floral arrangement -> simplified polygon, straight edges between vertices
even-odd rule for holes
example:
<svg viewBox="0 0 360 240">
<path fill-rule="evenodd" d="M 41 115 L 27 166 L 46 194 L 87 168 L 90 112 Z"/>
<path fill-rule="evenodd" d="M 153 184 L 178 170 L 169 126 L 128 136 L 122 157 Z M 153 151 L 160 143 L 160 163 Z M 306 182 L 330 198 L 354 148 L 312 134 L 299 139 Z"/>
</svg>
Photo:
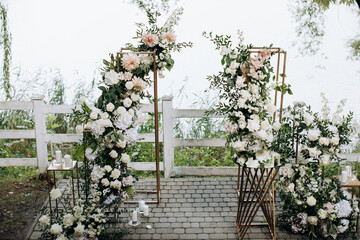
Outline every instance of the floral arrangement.
<svg viewBox="0 0 360 240">
<path fill-rule="evenodd" d="M 216 113 L 224 115 L 226 119 L 224 128 L 227 134 L 227 145 L 232 147 L 236 152 L 233 157 L 235 162 L 240 165 L 255 168 L 272 166 L 271 154 L 271 149 L 273 138 L 272 114 L 277 110 L 271 101 L 270 96 L 271 75 L 273 70 L 270 64 L 270 58 L 273 52 L 266 48 L 262 49 L 255 56 L 250 54 L 251 45 L 245 47 L 241 41 L 234 49 L 229 36 L 217 36 L 213 37 L 212 33 L 208 34 L 202 34 L 216 45 L 216 49 L 221 51 L 220 53 L 222 57 L 221 63 L 225 68 L 216 75 L 208 76 L 208 79 L 211 83 L 210 88 L 218 90 L 221 101 L 209 113 Z"/>
<path fill-rule="evenodd" d="M 303 103 L 296 103 L 292 108 L 291 106 L 284 110 L 281 127 L 275 128 L 275 139 L 272 147 L 281 154 L 282 158 L 289 160 L 298 158 L 298 161 L 316 161 L 324 165 L 328 165 L 330 161 L 335 161 L 340 162 L 341 160 L 338 154 L 341 153 L 345 146 L 349 144 L 351 140 L 351 135 L 354 130 L 351 123 L 353 116 L 352 112 L 341 117 L 345 100 L 341 101 L 332 117 L 330 117 L 330 110 L 327 105 L 328 101 L 322 93 L 322 96 L 324 105 L 320 114 L 312 111 L 310 106 L 308 106 Z M 298 144 L 298 156 L 296 156 L 296 144 Z"/>
<path fill-rule="evenodd" d="M 110 53 L 110 60 L 104 60 L 104 66 L 101 73 L 102 77 L 99 88 L 103 92 L 93 107 L 88 106 L 84 97 L 80 99 L 81 107 L 74 109 L 74 114 L 83 124 L 76 126 L 76 132 L 81 133 L 85 130 L 90 133 L 85 135 L 86 143 L 85 156 L 89 162 L 88 169 L 85 169 L 85 183 L 84 190 L 85 199 L 79 200 L 75 206 L 71 207 L 71 203 L 64 207 L 65 210 L 56 215 L 43 215 L 40 221 L 44 228 L 43 239 L 55 239 L 59 240 L 72 239 L 108 239 L 109 224 L 116 223 L 116 219 L 111 219 L 105 208 L 114 210 L 114 205 L 125 201 L 132 196 L 133 192 L 132 186 L 137 179 L 128 169 L 128 165 L 131 160 L 125 149 L 138 141 L 137 127 L 148 120 L 147 116 L 140 111 L 140 100 L 146 97 L 152 97 L 145 91 L 151 83 L 149 73 L 154 70 L 154 61 L 153 56 L 146 54 L 135 54 L 131 52 L 143 52 L 156 51 L 156 69 L 161 72 L 165 69 L 171 70 L 175 62 L 171 57 L 170 53 L 192 45 L 191 43 L 176 43 L 176 39 L 173 29 L 182 13 L 182 9 L 175 10 L 163 27 L 157 27 L 156 20 L 160 13 L 153 11 L 150 5 L 137 1 L 140 7 L 145 10 L 149 19 L 149 27 L 138 23 L 139 29 L 135 38 L 139 38 L 140 42 L 138 46 L 127 44 L 127 48 L 133 51 L 120 54 L 119 60 Z M 55 194 L 52 199 L 61 199 L 59 194 Z"/>
<path fill-rule="evenodd" d="M 321 167 L 316 163 L 301 164 L 301 165 L 296 164 L 292 165 L 288 163 L 281 167 L 279 171 L 280 177 L 276 184 L 282 201 L 282 212 L 278 217 L 281 226 L 289 231 L 299 234 L 307 235 L 312 239 L 336 239 L 339 234 L 349 234 L 351 229 L 351 219 L 357 215 L 359 211 L 357 201 L 351 202 L 351 195 L 347 192 L 342 191 L 340 187 L 340 181 L 336 178 L 324 178 L 323 171 Z"/>
</svg>

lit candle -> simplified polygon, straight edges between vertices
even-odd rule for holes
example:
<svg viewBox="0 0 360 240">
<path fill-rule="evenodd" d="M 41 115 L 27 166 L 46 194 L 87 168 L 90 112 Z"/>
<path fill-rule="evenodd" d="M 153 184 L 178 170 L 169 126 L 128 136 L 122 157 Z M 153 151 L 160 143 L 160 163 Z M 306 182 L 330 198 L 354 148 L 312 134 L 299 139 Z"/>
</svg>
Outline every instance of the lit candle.
<svg viewBox="0 0 360 240">
<path fill-rule="evenodd" d="M 60 150 L 56 150 L 55 155 L 56 153 L 56 163 L 59 164 L 61 163 L 62 159 L 62 155 Z"/>
<path fill-rule="evenodd" d="M 149 207 L 150 206 L 146 205 L 144 207 L 144 216 L 149 216 Z"/>
<path fill-rule="evenodd" d="M 71 168 L 72 166 L 72 160 L 70 155 L 65 155 L 64 158 L 64 162 L 65 168 Z"/>
<path fill-rule="evenodd" d="M 132 214 L 132 222 L 135 223 L 137 222 L 137 212 L 135 209 Z"/>
<path fill-rule="evenodd" d="M 145 201 L 141 200 L 139 202 L 139 211 L 142 212 L 144 211 Z"/>
<path fill-rule="evenodd" d="M 348 174 L 347 171 L 342 171 L 341 177 L 341 181 L 342 183 L 346 183 L 347 181 Z"/>
</svg>

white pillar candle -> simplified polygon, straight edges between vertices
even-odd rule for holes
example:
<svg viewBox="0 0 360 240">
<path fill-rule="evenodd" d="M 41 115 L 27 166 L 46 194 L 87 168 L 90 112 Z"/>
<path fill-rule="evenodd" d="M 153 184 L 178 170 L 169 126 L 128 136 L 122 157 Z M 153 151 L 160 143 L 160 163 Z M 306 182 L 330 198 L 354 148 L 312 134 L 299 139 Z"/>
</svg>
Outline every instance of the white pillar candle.
<svg viewBox="0 0 360 240">
<path fill-rule="evenodd" d="M 341 181 L 342 183 L 346 183 L 347 182 L 347 178 L 348 176 L 347 171 L 342 171 L 341 177 Z"/>
<path fill-rule="evenodd" d="M 144 211 L 145 201 L 141 200 L 139 202 L 139 211 L 143 212 Z"/>
<path fill-rule="evenodd" d="M 61 163 L 62 159 L 62 155 L 60 150 L 56 150 L 55 155 L 56 153 L 56 162 L 57 164 Z"/>
<path fill-rule="evenodd" d="M 352 173 L 351 170 L 351 166 L 345 166 L 345 169 L 349 177 L 350 177 Z"/>
<path fill-rule="evenodd" d="M 65 155 L 64 158 L 64 162 L 65 168 L 71 168 L 72 166 L 72 160 L 70 155 Z"/>
<path fill-rule="evenodd" d="M 150 206 L 146 205 L 144 207 L 144 216 L 149 216 L 149 207 Z"/>
<path fill-rule="evenodd" d="M 137 212 L 135 209 L 132 214 L 132 221 L 133 223 L 137 222 Z"/>
</svg>

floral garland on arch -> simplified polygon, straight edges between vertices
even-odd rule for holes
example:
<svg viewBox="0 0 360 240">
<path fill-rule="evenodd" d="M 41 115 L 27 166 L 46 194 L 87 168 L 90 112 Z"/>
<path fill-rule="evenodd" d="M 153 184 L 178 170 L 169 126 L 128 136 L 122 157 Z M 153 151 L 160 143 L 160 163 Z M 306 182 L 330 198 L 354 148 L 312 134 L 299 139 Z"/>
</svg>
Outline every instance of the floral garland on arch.
<svg viewBox="0 0 360 240">
<path fill-rule="evenodd" d="M 231 146 L 236 152 L 233 156 L 235 162 L 240 165 L 254 168 L 273 167 L 271 149 L 273 138 L 272 127 L 272 115 L 276 109 L 269 96 L 271 76 L 273 69 L 270 64 L 270 58 L 273 53 L 267 48 L 262 49 L 257 55 L 249 58 L 252 45 L 244 46 L 241 41 L 235 48 L 232 48 L 232 43 L 229 36 L 222 36 L 203 33 L 205 37 L 210 39 L 216 46 L 216 49 L 221 51 L 220 53 L 222 57 L 221 63 L 225 68 L 216 75 L 206 77 L 211 83 L 210 88 L 218 90 L 221 101 L 208 114 L 215 113 L 225 115 L 225 130 L 227 134 L 227 145 Z"/>
<path fill-rule="evenodd" d="M 99 88 L 102 92 L 94 107 L 89 107 L 84 97 L 80 99 L 81 107 L 74 110 L 74 114 L 83 124 L 76 126 L 76 130 L 79 134 L 86 130 L 91 133 L 86 135 L 86 143 L 85 156 L 89 162 L 89 170 L 85 169 L 85 174 L 89 180 L 84 186 L 86 198 L 78 201 L 74 207 L 66 203 L 66 198 L 62 199 L 62 194 L 58 188 L 51 191 L 51 199 L 60 201 L 65 208 L 56 214 L 45 214 L 39 219 L 44 231 L 41 238 L 62 240 L 71 239 L 110 239 L 110 235 L 115 239 L 121 238 L 123 232 L 116 232 L 116 227 L 112 233 L 110 228 L 118 223 L 117 219 L 111 218 L 109 214 L 116 204 L 124 202 L 134 194 L 132 187 L 137 178 L 126 168 L 131 160 L 125 149 L 138 141 L 137 127 L 148 120 L 147 116 L 140 111 L 140 100 L 146 97 L 152 97 L 145 91 L 151 83 L 149 75 L 153 68 L 153 55 L 128 53 L 120 54 L 119 59 L 110 54 L 110 60 L 103 60 L 104 66 L 101 73 L 102 77 Z M 138 24 L 139 29 L 135 38 L 139 39 L 139 43 L 136 47 L 131 44 L 125 46 L 134 52 L 156 52 L 156 69 L 161 72 L 166 69 L 170 70 L 175 65 L 170 53 L 174 51 L 179 51 L 184 47 L 191 47 L 193 43 L 177 43 L 173 28 L 177 23 L 183 11 L 179 9 L 175 10 L 163 27 L 156 26 L 157 18 L 160 14 L 152 9 L 151 5 L 146 5 L 141 1 L 137 1 L 140 7 L 146 12 L 149 19 L 149 26 Z"/>
</svg>

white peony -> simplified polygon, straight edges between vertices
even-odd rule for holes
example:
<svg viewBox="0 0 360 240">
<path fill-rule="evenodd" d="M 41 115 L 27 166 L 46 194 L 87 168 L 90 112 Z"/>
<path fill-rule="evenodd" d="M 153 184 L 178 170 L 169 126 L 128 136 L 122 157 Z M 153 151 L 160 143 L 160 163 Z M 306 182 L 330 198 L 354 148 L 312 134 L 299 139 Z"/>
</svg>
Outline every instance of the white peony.
<svg viewBox="0 0 360 240">
<path fill-rule="evenodd" d="M 328 146 L 330 142 L 330 139 L 325 137 L 320 137 L 319 142 L 320 145 Z"/>
<path fill-rule="evenodd" d="M 135 93 L 132 93 L 131 96 L 132 101 L 134 101 L 135 102 L 139 100 L 139 95 Z"/>
<path fill-rule="evenodd" d="M 273 129 L 276 131 L 280 130 L 281 126 L 281 123 L 277 122 L 276 121 L 273 125 Z"/>
<path fill-rule="evenodd" d="M 109 112 L 113 112 L 113 111 L 115 107 L 113 103 L 108 103 L 106 106 L 106 110 Z"/>
<path fill-rule="evenodd" d="M 308 133 L 309 140 L 312 141 L 316 141 L 320 136 L 320 130 L 316 129 L 310 129 Z"/>
<path fill-rule="evenodd" d="M 247 123 L 247 128 L 248 128 L 250 132 L 255 132 L 259 130 L 260 128 L 260 123 L 258 119 L 249 119 Z"/>
<path fill-rule="evenodd" d="M 39 218 L 39 221 L 42 226 L 49 226 L 50 224 L 50 217 L 46 215 L 43 215 L 43 216 Z"/>
<path fill-rule="evenodd" d="M 131 107 L 132 101 L 130 98 L 125 98 L 123 101 L 123 103 L 124 107 L 128 108 Z"/>
<path fill-rule="evenodd" d="M 122 183 L 120 181 L 116 180 L 114 182 L 113 180 L 110 184 L 110 187 L 113 188 L 120 190 L 122 185 Z"/>
<path fill-rule="evenodd" d="M 309 206 L 315 206 L 316 204 L 316 199 L 312 196 L 311 196 L 307 198 L 307 201 L 306 201 Z"/>
<path fill-rule="evenodd" d="M 126 82 L 125 87 L 129 90 L 133 89 L 134 85 L 135 84 L 131 81 L 127 81 L 129 82 Z"/>
<path fill-rule="evenodd" d="M 246 166 L 250 168 L 258 168 L 260 165 L 258 161 L 259 160 L 253 160 L 253 158 L 249 158 L 246 163 Z"/>
<path fill-rule="evenodd" d="M 77 125 L 76 128 L 76 133 L 78 134 L 82 134 L 84 129 L 83 130 L 83 126 L 81 125 Z"/>
<path fill-rule="evenodd" d="M 126 164 L 128 164 L 130 161 L 130 156 L 128 154 L 124 153 L 121 154 L 121 160 L 120 158 L 121 162 L 122 162 Z"/>
<path fill-rule="evenodd" d="M 50 231 L 53 235 L 57 235 L 61 234 L 63 230 L 61 226 L 62 225 L 57 224 L 53 224 L 50 229 Z"/>
<path fill-rule="evenodd" d="M 114 169 L 111 174 L 110 177 L 114 179 L 120 178 L 119 177 L 121 173 L 119 169 Z"/>
<path fill-rule="evenodd" d="M 69 227 L 72 226 L 75 220 L 74 216 L 71 214 L 65 214 L 63 218 L 63 223 L 65 227 Z"/>
<path fill-rule="evenodd" d="M 318 218 L 315 216 L 309 216 L 308 218 L 308 222 L 312 225 L 317 225 L 318 221 Z"/>
<path fill-rule="evenodd" d="M 103 178 L 101 181 L 101 184 L 105 187 L 109 186 L 110 183 L 108 179 L 107 178 Z"/>
<path fill-rule="evenodd" d="M 51 190 L 50 195 L 51 199 L 54 200 L 60 198 L 62 195 L 59 189 L 55 188 L 56 189 Z"/>
<path fill-rule="evenodd" d="M 279 169 L 279 174 L 282 176 L 290 178 L 295 174 L 294 170 L 292 169 L 292 165 L 290 164 L 286 164 Z"/>
<path fill-rule="evenodd" d="M 112 150 L 109 154 L 111 158 L 117 158 L 118 157 L 118 153 L 114 150 Z"/>
<path fill-rule="evenodd" d="M 120 140 L 116 143 L 116 147 L 124 149 L 126 146 L 126 141 L 122 141 Z"/>
<path fill-rule="evenodd" d="M 261 122 L 261 129 L 266 130 L 268 130 L 270 127 L 270 125 L 268 121 L 266 120 L 265 120 Z"/>
<path fill-rule="evenodd" d="M 294 190 L 295 184 L 293 183 L 291 183 L 284 189 L 288 192 L 294 192 Z"/>
</svg>

